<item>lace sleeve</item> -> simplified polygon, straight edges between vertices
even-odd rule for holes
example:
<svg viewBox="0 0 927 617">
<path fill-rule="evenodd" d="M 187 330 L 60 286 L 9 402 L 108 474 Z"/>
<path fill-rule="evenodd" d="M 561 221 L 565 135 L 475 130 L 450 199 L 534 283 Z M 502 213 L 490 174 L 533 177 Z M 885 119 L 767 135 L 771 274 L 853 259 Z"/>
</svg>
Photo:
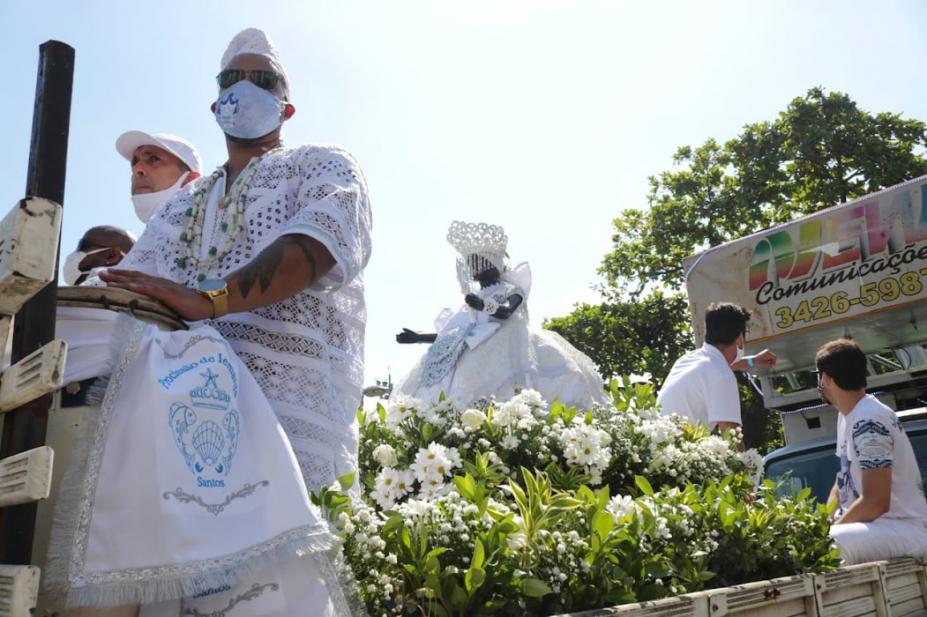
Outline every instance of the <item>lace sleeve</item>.
<svg viewBox="0 0 927 617">
<path fill-rule="evenodd" d="M 329 250 L 336 263 L 333 269 L 313 285 L 313 288 L 332 289 L 349 283 L 367 264 L 371 250 L 371 229 L 372 223 L 365 181 L 357 163 L 348 152 L 331 148 L 310 148 L 303 152 L 297 162 L 300 176 L 300 183 L 297 194 L 298 205 L 295 214 L 280 231 L 278 235 L 291 234 L 303 234 L 318 240 Z"/>
<path fill-rule="evenodd" d="M 157 243 L 155 238 L 157 234 L 154 230 L 154 225 L 148 225 L 145 230 L 129 252 L 117 266 L 120 269 L 133 270 L 156 276 L 163 276 L 158 272 L 157 261 Z"/>
</svg>

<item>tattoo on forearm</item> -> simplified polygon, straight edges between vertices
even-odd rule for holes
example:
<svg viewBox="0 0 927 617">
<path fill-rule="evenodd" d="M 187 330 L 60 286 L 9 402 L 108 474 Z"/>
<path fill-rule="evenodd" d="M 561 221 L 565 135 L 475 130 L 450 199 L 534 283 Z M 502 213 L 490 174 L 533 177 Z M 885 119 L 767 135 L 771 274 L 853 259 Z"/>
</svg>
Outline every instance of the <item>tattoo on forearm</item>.
<svg viewBox="0 0 927 617">
<path fill-rule="evenodd" d="M 309 250 L 307 238 L 299 236 L 290 236 L 286 235 L 275 241 L 265 249 L 251 262 L 239 270 L 237 274 L 238 285 L 243 298 L 247 297 L 257 283 L 262 294 L 267 292 L 280 265 L 283 261 L 286 246 L 294 245 L 301 250 L 311 271 L 309 282 L 313 282 L 316 277 L 317 268 L 316 259 Z"/>
</svg>

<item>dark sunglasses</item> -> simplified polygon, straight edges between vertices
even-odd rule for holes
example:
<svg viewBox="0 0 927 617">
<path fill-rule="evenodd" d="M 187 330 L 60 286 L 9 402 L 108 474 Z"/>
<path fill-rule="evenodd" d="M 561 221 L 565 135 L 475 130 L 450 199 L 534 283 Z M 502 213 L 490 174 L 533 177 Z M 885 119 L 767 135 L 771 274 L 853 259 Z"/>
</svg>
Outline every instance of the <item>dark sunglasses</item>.
<svg viewBox="0 0 927 617">
<path fill-rule="evenodd" d="M 281 78 L 279 74 L 273 71 L 267 70 L 252 70 L 228 69 L 220 72 L 216 78 L 220 89 L 225 89 L 242 80 L 246 79 L 250 81 L 260 88 L 267 90 L 275 89 Z"/>
</svg>

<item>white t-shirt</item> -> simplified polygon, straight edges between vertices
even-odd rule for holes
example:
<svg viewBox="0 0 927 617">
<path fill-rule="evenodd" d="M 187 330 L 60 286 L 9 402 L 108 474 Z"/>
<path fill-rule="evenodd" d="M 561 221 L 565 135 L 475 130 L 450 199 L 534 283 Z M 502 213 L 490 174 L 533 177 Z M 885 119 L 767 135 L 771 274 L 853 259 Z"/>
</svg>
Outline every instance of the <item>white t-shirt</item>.
<svg viewBox="0 0 927 617">
<path fill-rule="evenodd" d="M 865 395 L 850 413 L 839 415 L 836 453 L 840 464 L 837 476 L 837 483 L 841 510 L 845 511 L 860 496 L 862 489 L 862 470 L 889 467 L 892 471 L 891 501 L 889 511 L 883 517 L 900 519 L 911 518 L 927 519 L 927 503 L 924 496 L 920 471 L 911 444 L 894 411 L 880 402 L 871 395 Z"/>
<path fill-rule="evenodd" d="M 687 418 L 693 425 L 700 422 L 713 428 L 720 422 L 742 424 L 738 389 L 735 375 L 719 349 L 706 342 L 701 348 L 688 352 L 675 362 L 658 395 L 657 400 L 665 416 L 674 413 Z"/>
</svg>

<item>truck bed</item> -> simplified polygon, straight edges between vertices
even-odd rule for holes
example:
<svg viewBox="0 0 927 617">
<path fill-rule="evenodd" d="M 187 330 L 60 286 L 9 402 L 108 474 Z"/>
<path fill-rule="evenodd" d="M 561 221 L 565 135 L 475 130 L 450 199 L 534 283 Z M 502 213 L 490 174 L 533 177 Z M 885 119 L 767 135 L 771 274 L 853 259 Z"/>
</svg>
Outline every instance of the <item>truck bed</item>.
<svg viewBox="0 0 927 617">
<path fill-rule="evenodd" d="M 636 617 L 902 617 L 927 616 L 927 571 L 923 562 L 910 558 L 896 560 L 864 563 L 821 574 L 807 574 L 709 590 L 647 602 L 569 614 L 569 617 L 602 617 L 609 616 Z"/>
</svg>

